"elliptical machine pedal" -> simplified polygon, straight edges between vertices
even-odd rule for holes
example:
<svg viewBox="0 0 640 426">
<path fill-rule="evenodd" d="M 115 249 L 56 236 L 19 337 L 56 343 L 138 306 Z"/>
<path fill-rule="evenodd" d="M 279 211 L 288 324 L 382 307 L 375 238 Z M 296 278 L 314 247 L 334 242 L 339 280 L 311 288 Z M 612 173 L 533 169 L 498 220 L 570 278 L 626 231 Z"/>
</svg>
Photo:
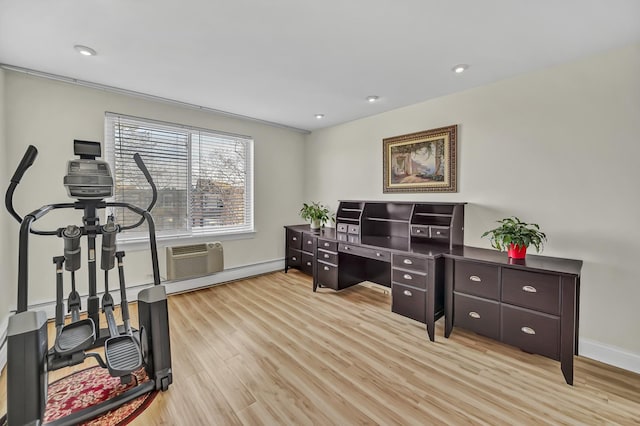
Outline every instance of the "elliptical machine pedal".
<svg viewBox="0 0 640 426">
<path fill-rule="evenodd" d="M 106 340 L 105 345 L 105 356 L 108 369 L 111 376 L 116 377 L 121 377 L 130 374 L 142 367 L 142 356 L 140 346 L 133 336 L 129 335 L 120 335 Z"/>
<path fill-rule="evenodd" d="M 69 355 L 73 353 L 83 351 L 92 347 L 96 338 L 94 321 L 89 318 L 81 320 L 65 325 L 56 339 L 54 347 L 56 354 L 63 356 Z"/>
</svg>

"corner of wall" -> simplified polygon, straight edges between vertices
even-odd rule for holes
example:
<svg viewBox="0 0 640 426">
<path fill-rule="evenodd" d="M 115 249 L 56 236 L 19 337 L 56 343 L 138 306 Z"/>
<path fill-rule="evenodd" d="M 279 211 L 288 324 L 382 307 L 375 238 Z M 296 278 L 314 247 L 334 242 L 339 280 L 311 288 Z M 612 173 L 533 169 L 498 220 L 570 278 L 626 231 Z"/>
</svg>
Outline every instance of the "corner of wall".
<svg viewBox="0 0 640 426">
<path fill-rule="evenodd" d="M 0 67 L 0 181 L 4 189 L 4 183 L 8 181 L 8 165 L 7 152 L 5 106 L 5 70 Z M 6 362 L 6 348 L 5 339 L 8 321 L 9 303 L 11 293 L 8 288 L 9 280 L 0 280 L 0 311 L 0 369 L 3 368 Z M 0 244 L 0 270 L 7 271 L 8 266 L 7 254 L 8 248 L 5 242 Z M 3 212 L 0 216 L 0 234 L 7 235 L 8 229 L 8 215 Z"/>
</svg>

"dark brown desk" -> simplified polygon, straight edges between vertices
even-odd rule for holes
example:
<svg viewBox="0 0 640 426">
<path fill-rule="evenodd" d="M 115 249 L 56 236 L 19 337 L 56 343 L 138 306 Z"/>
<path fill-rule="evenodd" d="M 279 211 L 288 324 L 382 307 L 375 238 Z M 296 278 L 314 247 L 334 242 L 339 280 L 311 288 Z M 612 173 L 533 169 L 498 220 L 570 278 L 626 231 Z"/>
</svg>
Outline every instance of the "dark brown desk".
<svg viewBox="0 0 640 426">
<path fill-rule="evenodd" d="M 512 261 L 506 254 L 493 250 L 462 246 L 464 203 L 429 203 L 342 201 L 338 210 L 336 228 L 327 228 L 314 232 L 306 225 L 286 226 L 286 248 L 285 273 L 290 268 L 297 268 L 313 277 L 313 292 L 319 287 L 341 290 L 364 281 L 371 281 L 391 288 L 392 298 L 391 311 L 424 323 L 431 341 L 435 340 L 435 322 L 445 315 L 445 337 L 449 337 L 454 327 L 461 327 L 528 351 L 560 361 L 566 383 L 573 384 L 573 358 L 578 352 L 579 291 L 581 261 L 530 255 L 524 261 Z"/>
</svg>

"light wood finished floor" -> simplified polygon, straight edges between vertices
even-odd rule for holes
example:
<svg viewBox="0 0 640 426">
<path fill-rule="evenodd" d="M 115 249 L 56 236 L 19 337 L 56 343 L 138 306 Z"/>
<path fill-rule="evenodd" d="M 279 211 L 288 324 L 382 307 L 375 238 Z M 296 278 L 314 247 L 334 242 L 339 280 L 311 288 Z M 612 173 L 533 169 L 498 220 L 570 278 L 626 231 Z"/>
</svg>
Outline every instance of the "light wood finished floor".
<svg viewBox="0 0 640 426">
<path fill-rule="evenodd" d="M 640 424 L 640 376 L 578 356 L 575 365 L 575 387 L 565 385 L 558 362 L 526 353 L 458 329 L 447 340 L 442 336 L 442 320 L 438 322 L 435 343 L 429 342 L 423 325 L 390 312 L 390 296 L 375 289 L 358 286 L 339 292 L 322 289 L 312 294 L 310 278 L 294 270 L 286 274 L 279 272 L 185 294 L 169 297 L 174 382 L 167 392 L 159 394 L 153 403 L 132 425 L 340 425 L 363 424 L 400 425 L 463 424 L 511 425 L 516 424 Z M 6 375 L 4 371 L 0 379 L 0 414 L 6 411 Z M 50 380 L 69 373 L 51 372 Z"/>
</svg>

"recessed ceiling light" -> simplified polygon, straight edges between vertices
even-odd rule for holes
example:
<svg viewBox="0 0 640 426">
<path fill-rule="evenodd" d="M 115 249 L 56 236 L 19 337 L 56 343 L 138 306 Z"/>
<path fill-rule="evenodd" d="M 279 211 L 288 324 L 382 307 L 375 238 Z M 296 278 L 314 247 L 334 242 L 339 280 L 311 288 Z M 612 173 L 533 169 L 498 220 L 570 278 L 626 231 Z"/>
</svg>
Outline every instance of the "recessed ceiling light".
<svg viewBox="0 0 640 426">
<path fill-rule="evenodd" d="M 89 47 L 80 45 L 75 45 L 74 48 L 77 51 L 81 54 L 85 56 L 94 56 L 98 53 L 95 50 Z"/>
<path fill-rule="evenodd" d="M 376 102 L 379 98 L 378 96 L 372 95 L 366 98 L 368 102 L 372 103 Z"/>
<path fill-rule="evenodd" d="M 315 118 L 318 119 L 322 119 L 324 118 L 324 114 L 315 114 Z"/>
<path fill-rule="evenodd" d="M 463 72 L 469 68 L 469 65 L 465 64 L 458 64 L 452 68 L 452 72 L 453 71 L 458 74 Z"/>
</svg>

